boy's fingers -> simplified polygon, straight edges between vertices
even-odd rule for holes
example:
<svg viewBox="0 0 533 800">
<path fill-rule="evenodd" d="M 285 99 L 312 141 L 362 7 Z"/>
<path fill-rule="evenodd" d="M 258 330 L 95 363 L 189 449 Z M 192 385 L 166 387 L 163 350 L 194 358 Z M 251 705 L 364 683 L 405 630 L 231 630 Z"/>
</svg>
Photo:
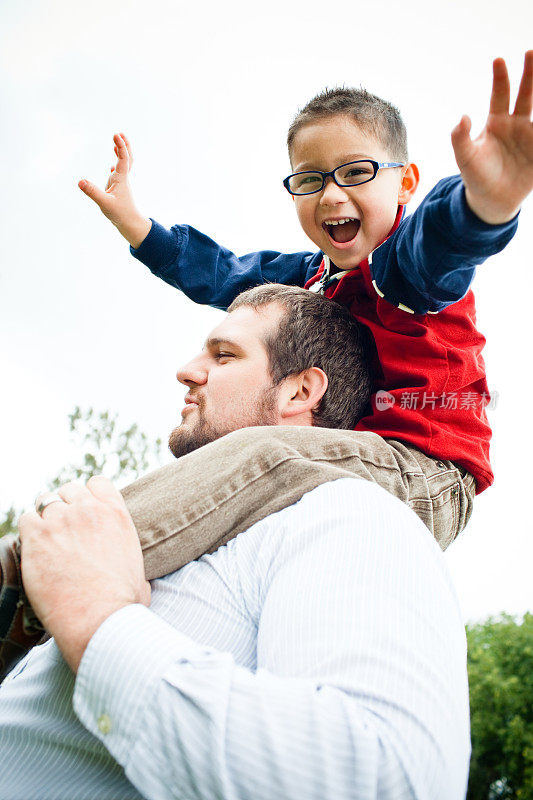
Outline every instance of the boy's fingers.
<svg viewBox="0 0 533 800">
<path fill-rule="evenodd" d="M 119 174 L 127 174 L 130 167 L 129 158 L 129 154 L 126 146 L 120 135 L 116 134 L 114 138 L 116 149 L 117 157 L 116 172 Z"/>
<path fill-rule="evenodd" d="M 123 133 L 120 134 L 124 141 L 127 148 L 128 153 L 130 160 L 130 167 L 132 163 L 133 165 L 133 156 L 131 144 L 129 140 L 125 134 Z"/>
<path fill-rule="evenodd" d="M 503 58 L 496 58 L 493 63 L 493 78 L 492 89 L 489 112 L 491 114 L 508 113 L 509 109 L 510 95 L 510 84 L 506 64 Z"/>
<path fill-rule="evenodd" d="M 470 135 L 471 127 L 471 121 L 469 117 L 464 114 L 457 126 L 453 129 L 451 134 L 452 144 L 459 168 L 463 164 L 468 157 L 468 153 L 471 145 L 471 139 Z"/>
<path fill-rule="evenodd" d="M 525 53 L 523 72 L 519 88 L 514 111 L 515 114 L 530 117 L 533 109 L 533 49 Z"/>
<path fill-rule="evenodd" d="M 107 203 L 109 195 L 104 192 L 92 183 L 86 180 L 81 180 L 78 184 L 79 188 L 89 197 L 102 208 Z"/>
</svg>

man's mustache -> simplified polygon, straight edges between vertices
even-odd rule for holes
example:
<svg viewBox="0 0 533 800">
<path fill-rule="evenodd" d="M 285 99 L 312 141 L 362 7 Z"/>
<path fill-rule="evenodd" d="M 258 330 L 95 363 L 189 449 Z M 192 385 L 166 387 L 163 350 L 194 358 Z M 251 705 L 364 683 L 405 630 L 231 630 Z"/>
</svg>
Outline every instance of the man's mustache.
<svg viewBox="0 0 533 800">
<path fill-rule="evenodd" d="M 197 392 L 193 392 L 189 391 L 186 395 L 184 399 L 185 404 L 195 404 L 201 408 L 205 407 L 205 399 L 201 393 Z"/>
</svg>

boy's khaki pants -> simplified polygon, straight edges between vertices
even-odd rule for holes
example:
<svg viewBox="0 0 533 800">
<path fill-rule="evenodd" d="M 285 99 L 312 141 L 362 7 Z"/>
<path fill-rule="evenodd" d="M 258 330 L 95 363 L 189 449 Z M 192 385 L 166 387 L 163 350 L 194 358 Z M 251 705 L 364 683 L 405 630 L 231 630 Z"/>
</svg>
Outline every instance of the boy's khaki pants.
<svg viewBox="0 0 533 800">
<path fill-rule="evenodd" d="M 470 517 L 475 490 L 474 478 L 452 462 L 433 460 L 415 448 L 394 440 L 386 440 L 373 433 L 309 427 L 272 426 L 240 429 L 130 484 L 122 492 L 140 537 L 148 580 L 160 577 L 217 548 L 268 515 L 296 502 L 307 492 L 325 482 L 345 477 L 361 478 L 375 482 L 410 506 L 427 526 L 443 550 L 455 539 Z"/>
</svg>

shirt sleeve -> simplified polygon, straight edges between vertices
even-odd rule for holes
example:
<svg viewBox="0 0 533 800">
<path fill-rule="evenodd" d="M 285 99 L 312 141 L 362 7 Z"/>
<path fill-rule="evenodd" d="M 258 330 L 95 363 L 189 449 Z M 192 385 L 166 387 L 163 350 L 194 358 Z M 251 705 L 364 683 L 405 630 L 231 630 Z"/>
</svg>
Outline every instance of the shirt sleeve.
<svg viewBox="0 0 533 800">
<path fill-rule="evenodd" d="M 225 310 L 239 293 L 254 286 L 267 282 L 303 286 L 310 276 L 316 272 L 321 262 L 322 254 L 304 252 L 285 254 L 274 251 L 260 251 L 239 257 L 194 228 L 186 225 L 175 225 L 169 231 L 153 220 L 151 230 L 138 249 L 129 248 L 132 255 L 148 267 L 152 273 L 172 286 L 181 290 L 193 301 Z"/>
<path fill-rule="evenodd" d="M 241 592 L 250 614 L 258 613 L 258 668 L 254 672 L 237 665 L 231 655 L 197 644 L 141 606 L 129 606 L 110 616 L 93 636 L 80 664 L 73 706 L 84 727 L 100 739 L 145 798 L 237 798 L 305 800 L 460 800 L 465 793 L 469 754 L 465 636 L 453 591 L 438 548 L 415 514 L 381 489 L 367 482 L 347 479 L 324 485 L 306 495 L 300 503 L 266 519 L 235 540 L 235 549 L 253 546 Z"/>
<path fill-rule="evenodd" d="M 517 230 L 518 216 L 503 225 L 491 225 L 482 221 L 468 208 L 461 176 L 453 176 L 442 180 L 431 190 L 414 213 L 404 218 L 397 231 L 373 253 L 371 266 L 373 278 L 379 291 L 388 301 L 397 306 L 404 305 L 416 313 L 437 312 L 461 299 L 467 292 L 475 275 L 475 268 L 489 257 L 503 250 Z"/>
</svg>

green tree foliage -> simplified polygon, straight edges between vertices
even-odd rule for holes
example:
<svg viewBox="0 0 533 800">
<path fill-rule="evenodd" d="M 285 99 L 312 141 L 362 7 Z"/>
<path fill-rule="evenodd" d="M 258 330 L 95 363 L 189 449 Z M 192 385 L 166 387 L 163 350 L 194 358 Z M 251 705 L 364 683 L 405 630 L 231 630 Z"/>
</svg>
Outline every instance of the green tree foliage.
<svg viewBox="0 0 533 800">
<path fill-rule="evenodd" d="M 467 800 L 496 800 L 501 797 L 516 800 L 533 800 L 533 614 L 527 613 L 521 622 L 507 615 L 472 626 L 467 626 L 471 719 L 472 755 Z"/>
<path fill-rule="evenodd" d="M 16 522 L 18 515 L 17 511 L 13 506 L 9 509 L 3 513 L 3 517 L 0 521 L 0 537 L 1 537 L 16 530 Z"/>
<path fill-rule="evenodd" d="M 119 426 L 118 415 L 107 412 L 98 412 L 91 408 L 84 411 L 77 406 L 69 417 L 69 427 L 74 450 L 79 455 L 73 463 L 63 468 L 59 474 L 48 483 L 48 489 L 54 489 L 69 481 L 86 482 L 92 475 L 104 475 L 121 487 L 160 463 L 161 453 L 161 439 L 151 442 L 135 423 L 124 429 Z M 12 507 L 0 516 L 0 536 L 16 531 L 16 522 L 20 512 Z"/>
</svg>

